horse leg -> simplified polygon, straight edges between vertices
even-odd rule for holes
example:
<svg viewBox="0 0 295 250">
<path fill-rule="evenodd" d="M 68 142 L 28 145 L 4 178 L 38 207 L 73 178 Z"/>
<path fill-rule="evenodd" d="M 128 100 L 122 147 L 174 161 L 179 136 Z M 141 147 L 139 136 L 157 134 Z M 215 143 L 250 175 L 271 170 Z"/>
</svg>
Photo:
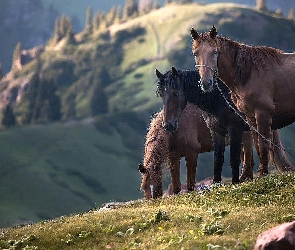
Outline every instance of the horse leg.
<svg viewBox="0 0 295 250">
<path fill-rule="evenodd" d="M 258 135 L 258 139 L 259 153 L 260 163 L 258 173 L 258 177 L 262 177 L 263 176 L 268 175 L 269 151 L 270 153 L 270 144 L 269 142 L 271 138 L 271 121 L 272 121 L 271 117 L 269 113 L 265 111 L 256 111 L 255 114 L 257 129 L 260 134 Z"/>
<path fill-rule="evenodd" d="M 170 174 L 171 175 L 172 189 L 174 194 L 178 194 L 181 190 L 180 173 L 180 157 L 176 156 L 169 156 L 167 160 L 168 162 Z"/>
<path fill-rule="evenodd" d="M 212 133 L 212 134 L 214 149 L 214 174 L 213 183 L 220 183 L 221 181 L 221 177 L 222 169 L 224 162 L 225 141 L 225 136 L 220 135 L 215 132 Z"/>
<path fill-rule="evenodd" d="M 195 189 L 196 172 L 198 156 L 199 152 L 193 152 L 193 153 L 186 157 L 185 158 L 186 162 L 187 174 L 187 188 L 188 192 L 194 191 Z"/>
<path fill-rule="evenodd" d="M 231 127 L 229 128 L 230 142 L 230 165 L 232 169 L 232 183 L 239 183 L 239 168 L 241 161 L 240 155 L 241 155 L 242 136 L 243 131 L 235 127 Z"/>
<path fill-rule="evenodd" d="M 242 146 L 243 150 L 241 150 L 241 159 L 243 163 L 242 166 L 242 170 L 239 180 L 240 178 L 240 182 L 242 182 L 248 179 L 251 180 L 253 180 L 253 169 L 254 165 L 253 152 L 253 139 L 251 133 L 251 131 L 244 131 L 243 133 L 242 142 Z"/>
</svg>

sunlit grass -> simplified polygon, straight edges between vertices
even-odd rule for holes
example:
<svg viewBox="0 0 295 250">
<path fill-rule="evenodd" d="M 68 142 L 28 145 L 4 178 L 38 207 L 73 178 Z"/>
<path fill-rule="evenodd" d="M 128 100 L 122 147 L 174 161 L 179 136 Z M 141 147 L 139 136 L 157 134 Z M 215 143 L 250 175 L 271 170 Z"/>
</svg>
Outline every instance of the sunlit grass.
<svg viewBox="0 0 295 250">
<path fill-rule="evenodd" d="M 295 220 L 295 200 L 292 195 L 295 190 L 295 174 L 284 174 L 282 175 L 272 175 L 259 180 L 238 185 L 218 186 L 209 191 L 196 192 L 189 194 L 184 194 L 151 201 L 139 201 L 111 210 L 100 211 L 96 210 L 67 217 L 61 217 L 54 220 L 47 221 L 20 228 L 11 228 L 3 230 L 0 236 L 0 245 L 2 249 L 18 245 L 20 249 L 182 249 L 233 249 L 253 249 L 258 234 L 280 223 Z"/>
</svg>

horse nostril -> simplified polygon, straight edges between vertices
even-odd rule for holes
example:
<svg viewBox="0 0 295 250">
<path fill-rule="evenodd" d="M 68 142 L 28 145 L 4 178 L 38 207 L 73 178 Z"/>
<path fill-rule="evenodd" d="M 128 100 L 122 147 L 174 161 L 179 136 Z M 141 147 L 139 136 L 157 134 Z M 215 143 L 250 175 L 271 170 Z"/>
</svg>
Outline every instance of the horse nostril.
<svg viewBox="0 0 295 250">
<path fill-rule="evenodd" d="M 175 132 L 177 130 L 178 126 L 178 122 L 176 120 L 174 124 L 170 123 L 172 122 L 168 122 L 166 123 L 162 122 L 162 127 L 167 131 L 171 132 Z"/>
<path fill-rule="evenodd" d="M 165 130 L 169 131 L 169 124 L 171 123 L 168 123 L 162 122 L 162 126 Z"/>
<path fill-rule="evenodd" d="M 213 88 L 214 82 L 212 79 L 208 79 L 207 81 L 202 80 L 201 83 L 201 87 L 202 91 L 207 92 L 209 91 Z"/>
<path fill-rule="evenodd" d="M 208 81 L 208 88 L 209 90 L 212 89 L 213 85 L 213 81 L 214 80 L 210 79 Z"/>
</svg>

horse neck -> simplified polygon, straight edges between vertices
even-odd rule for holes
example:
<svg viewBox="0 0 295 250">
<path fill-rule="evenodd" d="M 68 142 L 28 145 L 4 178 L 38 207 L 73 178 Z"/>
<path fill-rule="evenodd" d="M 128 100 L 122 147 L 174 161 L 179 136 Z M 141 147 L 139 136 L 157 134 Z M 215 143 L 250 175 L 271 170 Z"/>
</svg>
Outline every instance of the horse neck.
<svg viewBox="0 0 295 250">
<path fill-rule="evenodd" d="M 156 172 L 157 168 L 155 167 L 162 165 L 165 160 L 165 155 L 167 151 L 167 139 L 162 135 L 158 136 L 147 140 L 145 147 L 144 162 L 144 166 L 151 171 Z"/>
<path fill-rule="evenodd" d="M 238 75 L 236 72 L 235 58 L 238 53 L 239 47 L 236 42 L 233 41 L 226 38 L 220 37 L 216 40 L 218 41 L 219 53 L 223 56 L 219 56 L 217 64 L 218 64 L 218 75 L 221 80 L 226 83 L 226 84 L 230 90 L 234 91 L 235 89 L 236 84 L 239 82 Z"/>
<path fill-rule="evenodd" d="M 222 105 L 223 101 L 220 96 L 216 89 L 215 89 L 211 92 L 205 93 L 201 90 L 196 82 L 192 81 L 188 83 L 189 87 L 185 90 L 186 96 L 186 101 L 190 103 L 192 103 L 200 108 L 201 110 L 206 112 L 212 115 L 216 115 L 216 113 L 225 105 Z"/>
<path fill-rule="evenodd" d="M 195 77 L 196 72 L 192 71 L 188 71 L 184 77 L 182 78 L 183 83 L 182 85 L 185 96 L 185 101 L 193 104 L 199 106 L 201 101 L 201 95 L 202 93 L 198 85 L 199 78 L 198 80 L 197 75 Z"/>
</svg>

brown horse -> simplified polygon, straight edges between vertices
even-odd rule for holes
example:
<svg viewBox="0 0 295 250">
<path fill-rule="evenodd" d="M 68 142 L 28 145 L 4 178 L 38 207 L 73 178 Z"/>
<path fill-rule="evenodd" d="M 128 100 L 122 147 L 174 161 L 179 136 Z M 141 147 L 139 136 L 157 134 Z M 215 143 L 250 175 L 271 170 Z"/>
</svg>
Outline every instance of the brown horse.
<svg viewBox="0 0 295 250">
<path fill-rule="evenodd" d="M 232 99 L 239 111 L 245 114 L 251 128 L 257 152 L 260 159 L 259 176 L 268 175 L 269 152 L 271 141 L 271 130 L 275 130 L 291 124 L 295 121 L 295 87 L 294 83 L 295 75 L 295 54 L 286 53 L 274 48 L 262 46 L 249 46 L 218 35 L 215 26 L 210 31 L 200 34 L 193 29 L 191 31 L 191 35 L 193 39 L 192 50 L 197 67 L 201 76 L 200 83 L 204 91 L 211 91 L 218 77 L 227 85 L 231 92 Z M 289 170 L 293 169 L 289 162 Z M 277 145 L 271 145 L 277 148 Z"/>
<path fill-rule="evenodd" d="M 187 187 L 188 191 L 193 191 L 195 186 L 196 172 L 197 162 L 199 153 L 213 151 L 213 146 L 210 131 L 207 127 L 200 110 L 194 105 L 188 105 L 184 111 L 179 121 L 179 129 L 173 133 L 165 130 L 162 125 L 163 119 L 163 111 L 160 111 L 152 120 L 146 138 L 143 164 L 139 164 L 139 170 L 142 175 L 141 189 L 144 191 L 144 195 L 146 199 L 161 197 L 163 193 L 162 182 L 162 165 L 167 161 L 171 177 L 173 193 L 176 194 L 181 191 L 180 172 L 180 158 L 185 156 L 187 172 Z"/>
</svg>

